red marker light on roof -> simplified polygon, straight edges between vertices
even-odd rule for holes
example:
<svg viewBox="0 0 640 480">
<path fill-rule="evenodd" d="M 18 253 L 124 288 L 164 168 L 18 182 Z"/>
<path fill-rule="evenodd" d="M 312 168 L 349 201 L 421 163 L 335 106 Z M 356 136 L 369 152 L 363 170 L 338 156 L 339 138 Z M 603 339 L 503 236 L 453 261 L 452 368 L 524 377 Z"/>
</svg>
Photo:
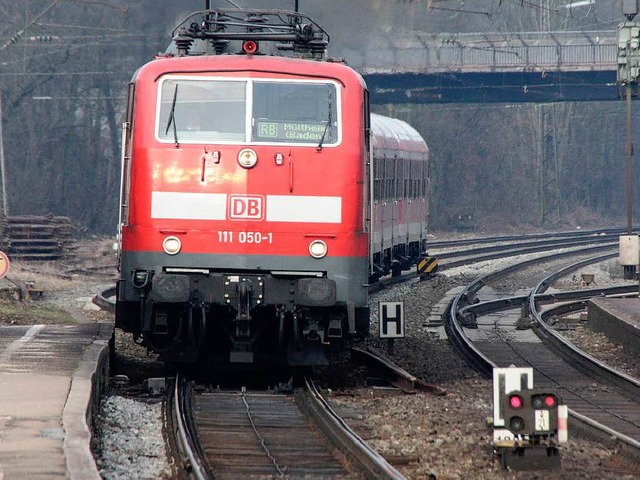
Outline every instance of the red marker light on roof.
<svg viewBox="0 0 640 480">
<path fill-rule="evenodd" d="M 251 54 L 255 53 L 258 49 L 258 44 L 254 41 L 248 40 L 250 41 L 245 41 L 243 44 L 243 51 L 247 54 Z"/>
</svg>

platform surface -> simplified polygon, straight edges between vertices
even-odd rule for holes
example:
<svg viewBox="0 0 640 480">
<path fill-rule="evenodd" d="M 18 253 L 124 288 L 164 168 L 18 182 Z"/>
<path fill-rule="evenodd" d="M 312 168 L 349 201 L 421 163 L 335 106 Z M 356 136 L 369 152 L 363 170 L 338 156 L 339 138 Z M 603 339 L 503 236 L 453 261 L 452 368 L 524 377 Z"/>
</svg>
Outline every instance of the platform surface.
<svg viewBox="0 0 640 480">
<path fill-rule="evenodd" d="M 112 326 L 106 324 L 93 323 L 78 325 L 0 326 L 0 480 L 14 479 L 99 478 L 90 450 L 90 435 L 86 421 L 92 409 L 92 378 L 103 363 Z"/>
</svg>

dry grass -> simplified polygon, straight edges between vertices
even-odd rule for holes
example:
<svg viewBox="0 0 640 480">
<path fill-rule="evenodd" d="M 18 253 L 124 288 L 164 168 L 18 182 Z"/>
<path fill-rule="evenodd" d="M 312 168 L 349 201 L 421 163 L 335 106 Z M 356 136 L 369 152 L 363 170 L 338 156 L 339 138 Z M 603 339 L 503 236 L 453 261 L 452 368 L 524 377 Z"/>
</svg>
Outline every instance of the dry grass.
<svg viewBox="0 0 640 480">
<path fill-rule="evenodd" d="M 62 324 L 75 323 L 74 311 L 81 307 L 75 304 L 75 296 L 82 295 L 73 293 L 87 290 L 86 285 L 107 284 L 116 276 L 116 260 L 113 252 L 111 239 L 91 239 L 78 242 L 74 257 L 58 261 L 12 261 L 6 279 L 21 290 L 23 301 L 12 300 L 10 293 L 0 297 L 0 318 L 0 324 L 24 325 L 29 324 Z M 79 317 L 87 317 L 96 312 L 83 311 Z M 30 299 L 29 290 L 33 290 L 34 296 Z M 62 295 L 63 299 L 51 300 Z M 69 297 L 68 301 L 64 300 L 67 293 Z"/>
<path fill-rule="evenodd" d="M 73 285 L 73 283 L 79 281 L 80 277 L 78 276 L 65 275 L 60 265 L 54 262 L 12 262 L 6 278 L 23 290 L 28 282 L 32 283 L 35 288 L 48 292 L 56 292 L 64 290 Z"/>
<path fill-rule="evenodd" d="M 24 291 L 26 284 L 30 283 L 37 289 L 47 292 L 57 292 L 66 290 L 86 280 L 86 278 L 97 274 L 89 272 L 89 269 L 102 269 L 103 276 L 111 274 L 115 276 L 116 272 L 116 261 L 115 254 L 112 248 L 113 240 L 109 238 L 83 240 L 78 242 L 76 251 L 73 258 L 57 261 L 44 261 L 40 262 L 30 261 L 12 261 L 6 278 Z"/>
<path fill-rule="evenodd" d="M 0 303 L 0 324 L 7 325 L 23 325 L 46 324 L 70 324 L 70 316 L 68 312 L 52 304 L 44 302 L 43 303 L 29 302 L 12 302 Z"/>
</svg>

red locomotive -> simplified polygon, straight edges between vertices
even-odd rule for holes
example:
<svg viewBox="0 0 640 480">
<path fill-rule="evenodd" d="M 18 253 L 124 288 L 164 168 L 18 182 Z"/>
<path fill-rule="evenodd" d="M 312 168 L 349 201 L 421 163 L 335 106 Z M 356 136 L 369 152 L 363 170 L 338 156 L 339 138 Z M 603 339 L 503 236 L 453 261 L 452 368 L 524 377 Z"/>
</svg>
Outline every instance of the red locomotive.
<svg viewBox="0 0 640 480">
<path fill-rule="evenodd" d="M 177 53 L 162 55 L 137 70 L 130 84 L 127 117 L 124 128 L 119 233 L 119 270 L 115 326 L 132 333 L 141 343 L 171 362 L 193 362 L 205 357 L 217 363 L 256 363 L 275 358 L 291 365 L 325 364 L 325 347 L 347 345 L 351 338 L 367 334 L 369 327 L 368 286 L 370 279 L 405 269 L 424 251 L 427 213 L 428 149 L 419 134 L 404 122 L 369 114 L 368 93 L 362 77 L 343 63 L 324 59 L 328 36 L 321 27 L 299 12 L 226 10 L 205 10 L 191 15 L 173 34 Z M 279 54 L 262 52 L 267 44 Z"/>
</svg>

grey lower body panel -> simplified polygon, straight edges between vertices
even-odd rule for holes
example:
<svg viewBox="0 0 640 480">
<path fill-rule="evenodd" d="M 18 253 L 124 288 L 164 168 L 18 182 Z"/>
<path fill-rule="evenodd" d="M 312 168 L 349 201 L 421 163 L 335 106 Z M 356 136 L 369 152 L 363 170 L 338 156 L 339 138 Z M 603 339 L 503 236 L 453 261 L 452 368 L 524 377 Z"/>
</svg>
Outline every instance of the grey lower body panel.
<svg viewBox="0 0 640 480">
<path fill-rule="evenodd" d="M 343 346 L 345 341 L 368 334 L 369 323 L 367 258 L 335 258 L 318 260 L 294 257 L 199 255 L 181 255 L 173 257 L 156 252 L 124 252 L 121 261 L 121 277 L 117 288 L 116 326 L 135 335 L 145 345 L 170 361 L 191 362 L 205 354 L 233 363 L 255 363 L 260 354 L 277 353 L 286 358 L 289 365 L 317 365 L 326 363 L 325 348 Z"/>
<path fill-rule="evenodd" d="M 178 271 L 179 269 L 209 271 L 202 276 L 209 276 L 237 274 L 272 275 L 276 278 L 289 281 L 319 273 L 336 283 L 336 302 L 341 305 L 351 301 L 356 307 L 366 307 L 368 300 L 368 258 L 335 257 L 316 260 L 309 257 L 256 256 L 184 254 L 173 257 L 160 252 L 123 252 L 121 263 L 121 280 L 124 285 L 119 292 L 121 301 L 135 301 L 140 299 L 139 291 L 133 287 L 132 276 L 136 270 L 152 271 L 156 274 L 167 271 Z M 192 275 L 186 271 L 183 275 Z"/>
</svg>

